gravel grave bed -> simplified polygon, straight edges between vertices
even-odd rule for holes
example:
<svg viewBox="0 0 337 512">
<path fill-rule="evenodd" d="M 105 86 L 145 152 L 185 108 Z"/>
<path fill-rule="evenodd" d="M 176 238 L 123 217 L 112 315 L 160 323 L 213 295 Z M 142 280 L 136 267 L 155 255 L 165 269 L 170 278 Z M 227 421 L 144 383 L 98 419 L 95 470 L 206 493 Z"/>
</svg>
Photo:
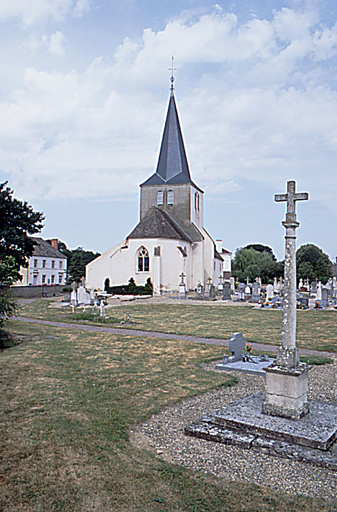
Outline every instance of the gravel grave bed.
<svg viewBox="0 0 337 512">
<path fill-rule="evenodd" d="M 326 469 L 307 464 L 271 456 L 261 453 L 211 442 L 184 435 L 184 427 L 197 420 L 205 414 L 221 408 L 227 403 L 256 392 L 264 392 L 264 377 L 235 373 L 239 381 L 235 386 L 214 391 L 186 400 L 181 403 L 168 407 L 145 423 L 137 426 L 131 433 L 131 441 L 135 446 L 153 451 L 162 459 L 168 462 L 212 474 L 230 481 L 242 481 L 256 484 L 296 495 L 303 495 L 319 497 L 329 500 L 337 500 L 337 473 Z M 337 356 L 330 355 L 334 360 L 334 364 L 312 367 L 309 373 L 309 383 L 308 398 L 337 404 L 336 382 Z M 203 364 L 203 368 L 208 371 L 216 371 L 215 366 L 219 361 Z"/>
</svg>

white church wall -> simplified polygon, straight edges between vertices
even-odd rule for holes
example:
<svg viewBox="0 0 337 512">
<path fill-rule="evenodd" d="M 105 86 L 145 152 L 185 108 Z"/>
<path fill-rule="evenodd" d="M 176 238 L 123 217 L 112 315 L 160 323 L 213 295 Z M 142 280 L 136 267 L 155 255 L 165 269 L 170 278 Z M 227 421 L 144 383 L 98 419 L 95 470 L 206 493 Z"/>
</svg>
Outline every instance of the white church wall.
<svg viewBox="0 0 337 512">
<path fill-rule="evenodd" d="M 127 245 L 124 241 L 107 251 L 92 262 L 87 265 L 86 270 L 86 282 L 88 288 L 103 289 L 104 285 L 105 279 L 109 278 L 110 286 L 116 286 L 128 283 L 129 279 L 133 277 L 137 285 L 145 285 L 149 277 L 154 286 L 154 290 L 158 295 L 160 291 L 165 291 L 178 290 L 181 272 L 185 274 L 185 283 L 189 289 L 191 280 L 191 270 L 190 266 L 191 254 L 191 249 L 190 244 L 178 240 L 164 239 L 129 239 Z M 138 271 L 138 252 L 143 246 L 149 254 L 149 271 Z M 182 251 L 178 250 L 178 246 L 182 247 Z M 182 252 L 186 254 L 185 258 Z"/>
<path fill-rule="evenodd" d="M 205 229 L 203 229 L 204 243 L 204 280 L 205 284 L 209 277 L 211 277 L 214 283 L 214 275 L 215 271 L 214 264 L 215 259 L 214 258 L 214 241 Z"/>
<path fill-rule="evenodd" d="M 191 284 L 190 289 L 196 289 L 200 283 L 204 286 L 205 282 L 204 281 L 204 251 L 203 242 L 197 242 L 192 245 L 192 252 L 191 275 Z"/>
</svg>

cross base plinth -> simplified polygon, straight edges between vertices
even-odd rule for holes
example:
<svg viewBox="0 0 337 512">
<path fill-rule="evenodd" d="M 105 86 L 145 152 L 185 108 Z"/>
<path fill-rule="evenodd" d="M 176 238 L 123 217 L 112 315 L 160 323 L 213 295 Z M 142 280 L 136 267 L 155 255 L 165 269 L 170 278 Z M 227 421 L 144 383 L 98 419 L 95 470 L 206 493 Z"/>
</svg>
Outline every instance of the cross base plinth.
<svg viewBox="0 0 337 512">
<path fill-rule="evenodd" d="M 290 348 L 285 348 L 281 347 L 277 349 L 277 355 L 276 364 L 279 366 L 284 367 L 289 369 L 293 369 L 297 367 L 299 364 L 299 351 L 296 347 Z"/>
<path fill-rule="evenodd" d="M 267 415 L 298 420 L 304 416 L 309 412 L 309 406 L 307 398 L 308 382 L 308 374 L 310 367 L 304 363 L 300 363 L 294 368 L 288 368 L 279 365 L 277 361 L 266 369 L 266 388 L 265 399 L 262 408 L 262 412 Z"/>
</svg>

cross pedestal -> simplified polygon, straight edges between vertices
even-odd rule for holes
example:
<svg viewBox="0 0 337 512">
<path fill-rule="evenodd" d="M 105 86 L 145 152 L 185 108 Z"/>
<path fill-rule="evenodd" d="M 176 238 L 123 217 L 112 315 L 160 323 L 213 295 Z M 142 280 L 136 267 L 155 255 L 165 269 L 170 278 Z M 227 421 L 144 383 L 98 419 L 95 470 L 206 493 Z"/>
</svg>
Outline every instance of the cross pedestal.
<svg viewBox="0 0 337 512">
<path fill-rule="evenodd" d="M 282 332 L 282 341 L 281 346 L 277 351 L 277 359 L 271 366 L 266 369 L 266 392 L 262 410 L 266 414 L 295 419 L 299 419 L 310 411 L 307 399 L 309 365 L 299 362 L 299 354 L 296 344 L 296 230 L 299 226 L 295 211 L 296 201 L 309 199 L 308 193 L 296 193 L 296 181 L 288 181 L 286 194 L 275 195 L 275 202 L 287 201 L 286 221 L 281 222 L 286 229 L 285 242 L 285 257 L 283 299 Z"/>
</svg>

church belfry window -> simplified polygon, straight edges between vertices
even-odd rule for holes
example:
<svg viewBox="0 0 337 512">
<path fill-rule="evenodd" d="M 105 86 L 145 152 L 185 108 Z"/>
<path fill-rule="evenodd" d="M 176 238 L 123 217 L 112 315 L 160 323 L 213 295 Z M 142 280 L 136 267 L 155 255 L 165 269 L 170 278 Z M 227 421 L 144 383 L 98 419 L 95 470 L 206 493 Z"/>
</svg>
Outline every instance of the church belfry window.
<svg viewBox="0 0 337 512">
<path fill-rule="evenodd" d="M 167 195 L 167 204 L 169 205 L 173 205 L 174 203 L 174 191 L 172 190 L 168 190 Z"/>
<path fill-rule="evenodd" d="M 163 191 L 158 191 L 157 194 L 157 206 L 163 205 L 164 199 L 164 195 Z"/>
<path fill-rule="evenodd" d="M 196 210 L 200 210 L 200 197 L 198 192 L 196 192 L 195 195 L 195 208 Z"/>
<path fill-rule="evenodd" d="M 143 247 L 141 247 L 138 252 L 138 271 L 141 272 L 148 272 L 149 270 L 149 254 L 147 250 Z"/>
</svg>

